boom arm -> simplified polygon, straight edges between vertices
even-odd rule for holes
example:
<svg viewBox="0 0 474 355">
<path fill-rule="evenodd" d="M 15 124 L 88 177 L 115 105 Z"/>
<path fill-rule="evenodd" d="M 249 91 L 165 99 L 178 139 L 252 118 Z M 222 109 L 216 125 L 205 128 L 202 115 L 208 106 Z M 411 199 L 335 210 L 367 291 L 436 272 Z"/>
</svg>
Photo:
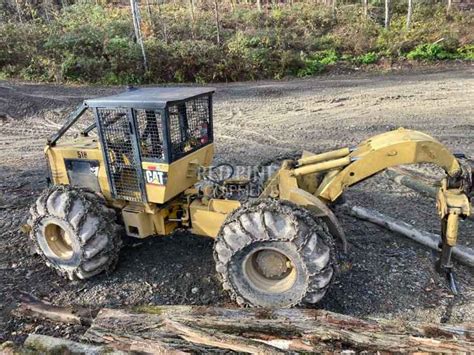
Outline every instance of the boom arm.
<svg viewBox="0 0 474 355">
<path fill-rule="evenodd" d="M 280 197 L 312 209 L 322 217 L 328 217 L 327 211 L 321 208 L 321 202 L 328 202 L 335 201 L 343 192 L 346 188 L 359 182 L 392 166 L 421 163 L 433 163 L 443 168 L 447 175 L 443 180 L 438 194 L 437 203 L 438 210 L 442 223 L 442 252 L 439 266 L 449 275 L 453 290 L 455 284 L 452 278 L 451 251 L 457 240 L 459 218 L 469 216 L 471 212 L 471 207 L 468 194 L 472 188 L 471 173 L 462 167 L 457 159 L 445 146 L 425 133 L 402 128 L 375 136 L 364 141 L 354 149 L 344 148 L 315 155 L 305 155 L 297 161 L 285 161 L 277 175 L 270 181 L 262 194 L 264 196 Z M 332 218 L 325 218 L 329 228 L 344 240 L 344 236 L 338 223 L 334 220 L 333 215 L 328 215 Z"/>
<path fill-rule="evenodd" d="M 452 153 L 443 145 L 425 133 L 401 128 L 397 130 L 381 134 L 368 139 L 363 142 L 347 156 L 351 161 L 345 166 L 335 175 L 331 179 L 327 179 L 319 186 L 317 195 L 326 200 L 333 201 L 339 197 L 346 188 L 390 167 L 400 165 L 422 163 L 433 163 L 443 168 L 448 176 L 455 178 L 461 175 L 461 167 L 458 161 Z"/>
</svg>

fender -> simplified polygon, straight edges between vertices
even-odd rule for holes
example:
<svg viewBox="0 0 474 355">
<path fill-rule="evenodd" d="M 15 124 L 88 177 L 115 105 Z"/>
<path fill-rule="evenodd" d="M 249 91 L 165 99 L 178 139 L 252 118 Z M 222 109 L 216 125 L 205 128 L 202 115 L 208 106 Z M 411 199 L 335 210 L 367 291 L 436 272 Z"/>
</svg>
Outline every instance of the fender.
<svg viewBox="0 0 474 355">
<path fill-rule="evenodd" d="M 338 219 L 331 209 L 323 202 L 318 198 L 308 192 L 303 190 L 300 188 L 292 188 L 289 192 L 287 199 L 288 200 L 311 211 L 318 217 L 323 219 L 332 235 L 338 238 L 342 244 L 343 252 L 347 253 L 348 246 L 344 231 L 338 220 Z"/>
</svg>

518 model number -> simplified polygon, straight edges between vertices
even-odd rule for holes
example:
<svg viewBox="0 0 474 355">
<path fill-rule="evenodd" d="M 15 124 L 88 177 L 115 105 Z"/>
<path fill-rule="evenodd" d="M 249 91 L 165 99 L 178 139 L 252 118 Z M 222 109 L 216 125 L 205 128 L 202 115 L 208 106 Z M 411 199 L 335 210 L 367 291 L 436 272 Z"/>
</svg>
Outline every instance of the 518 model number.
<svg viewBox="0 0 474 355">
<path fill-rule="evenodd" d="M 83 151 L 77 151 L 77 155 L 79 159 L 87 159 L 87 152 Z"/>
</svg>

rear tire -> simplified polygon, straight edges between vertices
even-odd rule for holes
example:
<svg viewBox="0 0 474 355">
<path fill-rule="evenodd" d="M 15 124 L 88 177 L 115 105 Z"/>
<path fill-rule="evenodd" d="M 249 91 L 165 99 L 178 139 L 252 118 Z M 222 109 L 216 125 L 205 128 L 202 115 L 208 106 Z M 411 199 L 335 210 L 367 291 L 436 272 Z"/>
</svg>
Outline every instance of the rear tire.
<svg viewBox="0 0 474 355">
<path fill-rule="evenodd" d="M 31 228 L 30 237 L 38 254 L 42 256 L 48 266 L 69 279 L 88 279 L 102 272 L 111 272 L 115 267 L 118 259 L 121 242 L 122 229 L 116 222 L 116 212 L 105 205 L 105 201 L 93 192 L 64 185 L 56 185 L 42 193 L 30 210 L 31 216 L 29 222 Z"/>
<path fill-rule="evenodd" d="M 221 278 L 223 288 L 228 291 L 232 299 L 241 305 L 260 307 L 291 307 L 301 303 L 314 304 L 323 298 L 331 282 L 334 272 L 334 260 L 333 241 L 323 221 L 315 217 L 307 210 L 285 201 L 265 199 L 255 201 L 238 209 L 230 215 L 224 223 L 214 244 L 214 256 L 216 263 L 216 269 Z"/>
</svg>

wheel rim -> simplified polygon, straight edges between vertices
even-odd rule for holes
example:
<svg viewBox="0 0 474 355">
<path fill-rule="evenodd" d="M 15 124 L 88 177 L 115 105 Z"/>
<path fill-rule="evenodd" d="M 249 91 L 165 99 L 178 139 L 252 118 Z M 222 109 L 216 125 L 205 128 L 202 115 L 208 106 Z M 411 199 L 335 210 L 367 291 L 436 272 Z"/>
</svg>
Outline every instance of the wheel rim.
<svg viewBox="0 0 474 355">
<path fill-rule="evenodd" d="M 296 267 L 289 257 L 278 250 L 273 248 L 262 248 L 255 251 L 246 257 L 244 261 L 244 272 L 251 284 L 262 291 L 270 293 L 281 293 L 290 289 L 295 283 L 297 276 Z"/>
<path fill-rule="evenodd" d="M 45 231 L 45 238 L 48 246 L 51 251 L 59 258 L 66 260 L 70 259 L 73 255 L 73 251 L 71 238 L 65 230 L 59 225 L 54 223 L 51 223 L 46 226 Z"/>
</svg>

